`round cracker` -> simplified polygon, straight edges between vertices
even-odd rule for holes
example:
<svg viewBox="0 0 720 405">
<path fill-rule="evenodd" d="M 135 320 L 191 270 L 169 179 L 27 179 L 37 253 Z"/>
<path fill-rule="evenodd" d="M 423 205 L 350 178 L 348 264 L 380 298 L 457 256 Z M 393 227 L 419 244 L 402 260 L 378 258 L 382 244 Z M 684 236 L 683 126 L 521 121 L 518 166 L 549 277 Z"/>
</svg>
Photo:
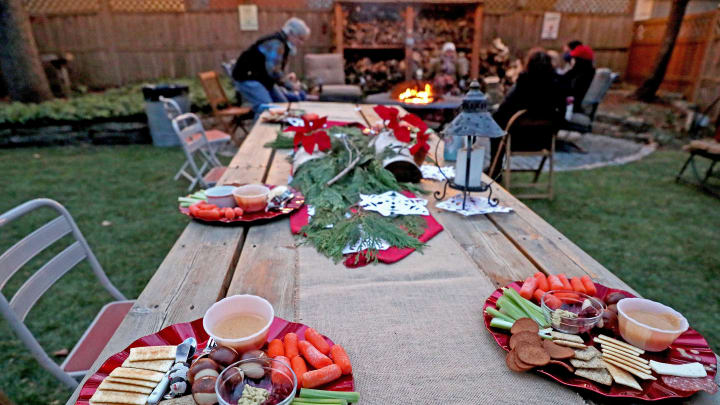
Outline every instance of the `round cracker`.
<svg viewBox="0 0 720 405">
<path fill-rule="evenodd" d="M 535 333 L 529 332 L 523 331 L 525 332 L 520 332 L 511 336 L 509 343 L 510 348 L 513 349 L 517 346 L 517 344 L 521 342 L 525 342 L 529 344 L 541 345 L 541 340 L 540 336 Z"/>
<path fill-rule="evenodd" d="M 524 344 L 520 344 L 516 346 L 517 355 L 516 355 L 519 360 L 529 365 L 538 366 L 543 366 L 548 364 L 551 359 L 549 354 L 541 346 Z"/>
<path fill-rule="evenodd" d="M 506 360 L 506 364 L 509 369 L 515 372 L 522 372 L 526 370 L 521 369 L 516 363 L 516 359 L 515 352 L 516 351 L 512 350 L 507 353 Z"/>
<path fill-rule="evenodd" d="M 530 318 L 520 318 L 516 320 L 511 328 L 511 334 L 519 333 L 524 331 L 529 332 L 536 334 L 539 332 L 539 326 L 535 321 Z"/>
<path fill-rule="evenodd" d="M 574 357 L 575 351 L 571 348 L 564 346 L 558 345 L 548 340 L 543 340 L 542 345 L 543 347 L 552 359 L 569 359 Z"/>
<path fill-rule="evenodd" d="M 534 366 L 523 362 L 519 359 L 517 355 L 517 351 L 513 351 L 516 353 L 515 354 L 513 358 L 517 368 L 524 372 L 530 370 L 534 368 Z"/>
</svg>

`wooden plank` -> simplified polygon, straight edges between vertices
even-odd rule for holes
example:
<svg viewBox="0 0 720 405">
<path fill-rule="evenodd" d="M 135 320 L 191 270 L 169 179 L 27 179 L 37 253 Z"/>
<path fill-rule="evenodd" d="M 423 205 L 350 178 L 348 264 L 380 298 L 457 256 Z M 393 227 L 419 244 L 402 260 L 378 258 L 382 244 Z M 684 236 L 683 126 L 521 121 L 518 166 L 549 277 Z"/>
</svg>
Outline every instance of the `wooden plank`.
<svg viewBox="0 0 720 405">
<path fill-rule="evenodd" d="M 225 295 L 246 234 L 244 227 L 218 227 L 192 221 L 186 228 L 137 300 L 135 304 L 92 367 L 89 376 L 111 355 L 122 350 L 133 341 L 143 336 L 154 333 L 171 324 L 190 321 L 202 317 L 209 306 Z M 254 157 L 254 164 L 247 170 L 237 170 L 223 177 L 228 181 L 234 181 L 243 183 L 262 182 L 266 176 L 264 168 L 269 162 L 270 154 L 260 154 L 257 149 L 274 138 L 274 132 L 262 130 L 262 126 L 256 126 L 241 147 L 237 155 L 243 160 L 248 157 Z M 70 398 L 68 404 L 74 404 L 84 380 Z"/>
<path fill-rule="evenodd" d="M 351 104 L 334 102 L 309 102 L 304 102 L 292 103 L 292 108 L 296 108 L 304 110 L 307 112 L 314 112 L 321 116 L 328 116 L 328 119 L 334 121 L 340 121 L 364 123 L 364 119 L 355 105 Z"/>
</svg>

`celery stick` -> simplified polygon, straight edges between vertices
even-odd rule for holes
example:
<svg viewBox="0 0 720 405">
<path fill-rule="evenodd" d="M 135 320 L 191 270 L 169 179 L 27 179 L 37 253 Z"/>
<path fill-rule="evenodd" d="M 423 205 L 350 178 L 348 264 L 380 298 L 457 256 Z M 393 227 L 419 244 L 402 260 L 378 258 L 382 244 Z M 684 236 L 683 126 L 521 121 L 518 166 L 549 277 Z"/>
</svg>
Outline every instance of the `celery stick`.
<svg viewBox="0 0 720 405">
<path fill-rule="evenodd" d="M 497 300 L 497 304 L 501 311 L 509 316 L 514 320 L 522 318 L 526 316 L 523 310 L 516 305 L 507 297 L 504 295 Z"/>
<path fill-rule="evenodd" d="M 549 326 L 540 308 L 536 306 L 531 302 L 520 296 L 518 292 L 512 288 L 508 288 L 504 290 L 503 297 L 506 297 L 527 314 L 527 316 L 536 321 L 542 328 Z"/>
<path fill-rule="evenodd" d="M 304 398 L 308 398 L 321 399 L 325 398 L 338 399 L 343 399 L 351 403 L 359 401 L 359 394 L 356 392 L 332 391 L 319 390 L 313 389 L 301 388 L 300 395 L 300 401 Z"/>
<path fill-rule="evenodd" d="M 486 307 L 486 312 L 490 315 L 495 318 L 499 318 L 508 322 L 509 322 L 513 323 L 514 321 L 511 317 L 506 314 L 501 312 L 496 309 L 491 307 Z"/>
<path fill-rule="evenodd" d="M 492 318 L 490 324 L 491 327 L 493 327 L 501 329 L 509 330 L 513 327 L 513 322 L 509 322 L 499 318 Z"/>
</svg>

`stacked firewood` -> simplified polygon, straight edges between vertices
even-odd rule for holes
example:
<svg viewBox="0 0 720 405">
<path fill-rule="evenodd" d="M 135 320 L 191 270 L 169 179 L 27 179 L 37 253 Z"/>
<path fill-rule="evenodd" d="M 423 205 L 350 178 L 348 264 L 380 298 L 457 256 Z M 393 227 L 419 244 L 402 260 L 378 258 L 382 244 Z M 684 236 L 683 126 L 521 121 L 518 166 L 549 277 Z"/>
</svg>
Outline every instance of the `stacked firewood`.
<svg viewBox="0 0 720 405">
<path fill-rule="evenodd" d="M 344 28 L 344 40 L 347 45 L 383 45 L 400 44 L 404 43 L 404 25 L 402 13 L 399 8 L 391 5 L 380 5 L 365 4 L 343 8 Z"/>
<path fill-rule="evenodd" d="M 490 46 L 484 47 L 480 49 L 479 58 L 480 65 L 479 72 L 479 77 L 497 77 L 504 91 L 507 91 L 516 81 L 523 68 L 521 60 L 512 56 L 508 47 L 504 44 L 500 38 L 495 38 L 492 42 Z"/>
<path fill-rule="evenodd" d="M 472 43 L 474 30 L 472 16 L 468 15 L 455 19 L 450 19 L 444 14 L 422 13 L 415 21 L 414 33 L 415 40 L 417 45 L 426 46 L 432 44 L 442 44 L 446 42 L 452 42 L 459 47 L 465 47 Z"/>
<path fill-rule="evenodd" d="M 366 93 L 373 93 L 387 91 L 395 84 L 405 80 L 405 64 L 404 60 L 393 59 L 374 61 L 367 57 L 363 57 L 355 61 L 346 61 L 345 71 L 346 75 L 346 81 L 350 84 L 356 84 L 361 86 Z"/>
</svg>

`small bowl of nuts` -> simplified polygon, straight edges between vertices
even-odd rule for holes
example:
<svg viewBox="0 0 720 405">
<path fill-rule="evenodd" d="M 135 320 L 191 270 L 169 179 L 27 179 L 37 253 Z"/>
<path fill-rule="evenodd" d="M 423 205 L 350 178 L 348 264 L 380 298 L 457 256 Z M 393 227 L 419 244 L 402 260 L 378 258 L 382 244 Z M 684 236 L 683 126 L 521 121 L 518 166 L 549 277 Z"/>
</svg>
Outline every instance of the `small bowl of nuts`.
<svg viewBox="0 0 720 405">
<path fill-rule="evenodd" d="M 605 309 L 605 304 L 596 298 L 583 293 L 567 290 L 553 290 L 545 292 L 541 299 L 541 306 L 546 318 L 554 329 L 564 333 L 577 334 L 589 331 L 598 324 Z"/>
<path fill-rule="evenodd" d="M 260 351 L 256 351 L 260 353 L 255 357 L 249 352 L 243 355 L 244 359 L 230 365 L 218 376 L 215 387 L 218 403 L 222 405 L 250 404 L 279 405 L 289 404 L 294 399 L 297 388 L 297 378 L 291 367 L 283 361 L 267 357 Z"/>
</svg>

